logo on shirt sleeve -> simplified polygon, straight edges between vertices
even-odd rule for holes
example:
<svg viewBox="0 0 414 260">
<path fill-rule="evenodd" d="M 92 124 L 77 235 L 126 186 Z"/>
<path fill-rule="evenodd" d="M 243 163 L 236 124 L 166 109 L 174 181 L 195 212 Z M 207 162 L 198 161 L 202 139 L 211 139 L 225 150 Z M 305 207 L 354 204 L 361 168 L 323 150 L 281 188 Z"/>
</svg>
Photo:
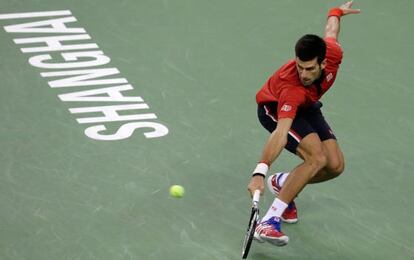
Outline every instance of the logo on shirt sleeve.
<svg viewBox="0 0 414 260">
<path fill-rule="evenodd" d="M 293 106 L 287 105 L 286 104 L 282 106 L 281 111 L 287 111 L 285 112 L 291 111 L 292 107 Z"/>
<path fill-rule="evenodd" d="M 333 74 L 331 73 L 329 73 L 326 77 L 326 78 L 328 82 L 333 78 Z"/>
</svg>

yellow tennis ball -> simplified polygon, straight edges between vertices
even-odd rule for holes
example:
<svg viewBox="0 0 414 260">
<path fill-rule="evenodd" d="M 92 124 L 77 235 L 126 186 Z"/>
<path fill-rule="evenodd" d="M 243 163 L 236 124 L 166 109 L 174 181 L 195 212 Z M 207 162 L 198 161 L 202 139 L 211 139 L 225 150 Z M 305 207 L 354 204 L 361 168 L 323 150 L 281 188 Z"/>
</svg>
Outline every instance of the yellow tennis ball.
<svg viewBox="0 0 414 260">
<path fill-rule="evenodd" d="M 170 195 L 175 198 L 181 198 L 183 197 L 185 193 L 185 189 L 182 186 L 178 185 L 174 185 L 170 187 Z"/>
</svg>

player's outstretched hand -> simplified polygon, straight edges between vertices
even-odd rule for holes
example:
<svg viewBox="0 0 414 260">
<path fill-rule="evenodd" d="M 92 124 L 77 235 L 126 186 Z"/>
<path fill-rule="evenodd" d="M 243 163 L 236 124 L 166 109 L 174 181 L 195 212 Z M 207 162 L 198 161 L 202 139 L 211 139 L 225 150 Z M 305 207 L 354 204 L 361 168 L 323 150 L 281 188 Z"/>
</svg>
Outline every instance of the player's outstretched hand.
<svg viewBox="0 0 414 260">
<path fill-rule="evenodd" d="M 255 191 L 256 190 L 260 190 L 260 194 L 263 194 L 264 192 L 264 180 L 266 179 L 259 175 L 253 176 L 249 184 L 248 185 L 248 189 L 252 197 Z"/>
<path fill-rule="evenodd" d="M 352 14 L 357 14 L 361 12 L 361 10 L 359 9 L 354 9 L 352 8 L 353 2 L 354 1 L 349 1 L 345 3 L 339 7 L 343 12 L 343 15 Z"/>
</svg>

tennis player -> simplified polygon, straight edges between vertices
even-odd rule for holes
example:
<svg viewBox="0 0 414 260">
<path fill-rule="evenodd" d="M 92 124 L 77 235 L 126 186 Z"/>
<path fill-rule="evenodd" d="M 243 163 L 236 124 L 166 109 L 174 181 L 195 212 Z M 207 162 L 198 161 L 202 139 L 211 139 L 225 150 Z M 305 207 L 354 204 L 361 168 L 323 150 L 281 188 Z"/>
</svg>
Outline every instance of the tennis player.
<svg viewBox="0 0 414 260">
<path fill-rule="evenodd" d="M 258 105 L 258 117 L 260 122 L 271 134 L 264 147 L 261 159 L 254 171 L 247 189 L 252 193 L 257 189 L 264 191 L 266 175 L 270 166 L 277 158 L 284 148 L 303 159 L 303 162 L 288 173 L 279 173 L 269 176 L 267 183 L 270 190 L 277 196 L 257 227 L 254 237 L 261 242 L 266 241 L 278 246 L 286 245 L 290 239 L 281 230 L 281 221 L 295 223 L 298 219 L 294 199 L 307 184 L 323 182 L 339 176 L 344 170 L 344 157 L 333 132 L 321 112 L 322 103 L 318 100 L 333 86 L 342 58 L 342 50 L 338 40 L 340 29 L 340 21 L 342 16 L 360 13 L 360 9 L 353 9 L 351 1 L 329 11 L 323 39 L 318 36 L 309 34 L 302 37 L 297 41 L 295 48 L 295 59 L 289 61 L 274 73 L 257 93 L 256 98 Z"/>
</svg>

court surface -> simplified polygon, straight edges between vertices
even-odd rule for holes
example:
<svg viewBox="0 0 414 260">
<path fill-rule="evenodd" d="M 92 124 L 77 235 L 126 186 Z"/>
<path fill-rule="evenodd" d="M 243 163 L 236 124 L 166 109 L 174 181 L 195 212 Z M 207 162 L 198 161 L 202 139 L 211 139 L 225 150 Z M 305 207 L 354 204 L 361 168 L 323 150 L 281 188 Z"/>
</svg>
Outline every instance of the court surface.
<svg viewBox="0 0 414 260">
<path fill-rule="evenodd" d="M 0 14 L 70 10 L 71 16 L 0 19 L 0 123 L 0 259 L 56 260 L 63 259 L 218 260 L 240 259 L 242 241 L 249 215 L 250 200 L 246 187 L 268 134 L 256 119 L 255 93 L 275 70 L 293 55 L 294 42 L 305 33 L 322 34 L 327 10 L 342 1 L 201 0 L 101 1 L 10 0 L 0 2 Z M 249 259 L 414 259 L 414 228 L 411 222 L 414 215 L 414 166 L 412 149 L 414 136 L 412 69 L 414 38 L 411 27 L 414 1 L 403 0 L 398 2 L 365 0 L 354 4 L 364 12 L 360 16 L 343 17 L 340 39 L 344 52 L 344 59 L 334 88 L 323 97 L 324 113 L 334 130 L 346 157 L 346 171 L 341 177 L 330 182 L 306 187 L 297 200 L 300 220 L 299 224 L 282 226 L 291 239 L 288 246 L 279 248 L 266 244 L 253 244 Z M 22 52 L 22 48 L 40 47 L 39 43 L 15 43 L 14 39 L 76 34 L 72 33 L 6 32 L 6 26 L 72 16 L 76 18 L 68 27 L 83 28 L 91 39 L 70 42 L 95 44 L 99 47 L 90 51 L 102 51 L 111 61 L 98 68 L 117 68 L 119 74 L 105 77 L 126 79 L 133 88 L 122 92 L 125 96 L 141 97 L 141 101 L 92 100 L 62 101 L 61 95 L 105 88 L 127 84 L 68 86 L 57 82 L 58 87 L 50 87 L 51 82 L 62 78 L 50 74 L 74 69 L 67 68 L 55 69 L 35 67 L 28 61 L 37 55 L 50 55 L 55 59 L 44 62 L 63 62 L 57 51 Z M 94 122 L 104 115 L 87 108 L 144 104 L 146 108 L 119 112 L 125 115 L 146 114 L 150 118 L 126 121 Z M 137 128 L 131 133 L 124 132 L 123 139 L 110 141 L 93 139 L 85 134 L 87 128 L 104 125 L 101 136 L 113 134 L 122 126 L 133 121 Z M 300 161 L 285 151 L 271 171 L 288 171 Z M 143 135 L 152 128 L 141 128 L 143 121 L 168 128 L 168 134 L 148 139 Z M 181 199 L 172 199 L 167 192 L 172 183 L 186 187 L 186 196 Z M 262 212 L 266 210 L 272 198 L 268 191 L 261 200 Z M 78 123 L 80 118 L 90 118 L 88 122 Z M 102 93 L 88 96 L 106 97 Z"/>
</svg>

